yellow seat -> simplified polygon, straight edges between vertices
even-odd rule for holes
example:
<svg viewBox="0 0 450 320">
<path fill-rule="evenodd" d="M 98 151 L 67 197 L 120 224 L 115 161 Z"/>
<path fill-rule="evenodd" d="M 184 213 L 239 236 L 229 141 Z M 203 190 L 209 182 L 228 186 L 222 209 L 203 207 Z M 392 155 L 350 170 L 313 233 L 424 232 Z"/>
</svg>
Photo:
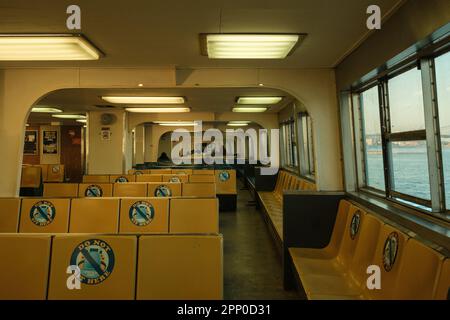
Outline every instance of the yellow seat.
<svg viewBox="0 0 450 320">
<path fill-rule="evenodd" d="M 63 182 L 64 180 L 64 175 L 65 169 L 64 165 L 60 164 L 51 164 L 49 165 L 48 166 L 47 173 L 45 181 L 50 182 Z"/>
<path fill-rule="evenodd" d="M 181 175 L 177 174 L 171 174 L 169 175 L 162 175 L 162 181 L 165 182 L 179 182 L 184 183 L 188 182 L 189 176 L 185 174 Z"/>
<path fill-rule="evenodd" d="M 171 183 L 167 182 L 169 183 L 148 183 L 148 197 L 168 197 L 181 196 L 182 184 L 180 183 Z"/>
<path fill-rule="evenodd" d="M 136 175 L 136 182 L 162 182 L 162 175 L 156 174 L 145 174 L 141 175 Z"/>
<path fill-rule="evenodd" d="M 141 234 L 146 233 L 168 233 L 169 229 L 169 199 L 159 198 L 135 198 L 131 199 L 121 199 L 120 220 L 119 233 L 137 233 Z"/>
<path fill-rule="evenodd" d="M 150 172 L 152 174 L 156 174 L 160 175 L 167 174 L 172 174 L 172 169 L 151 169 Z"/>
<path fill-rule="evenodd" d="M 145 300 L 155 299 L 159 300 L 168 299 L 178 300 L 209 299 L 222 299 L 223 295 L 222 237 L 218 235 L 211 236 L 203 235 L 181 235 L 175 236 L 171 235 L 161 236 L 141 236 L 139 240 L 137 291 L 136 299 Z"/>
<path fill-rule="evenodd" d="M 78 197 L 111 197 L 112 195 L 113 188 L 113 184 L 107 183 L 86 183 L 88 184 L 82 183 L 84 184 L 79 184 L 78 195 Z"/>
<path fill-rule="evenodd" d="M 78 199 L 73 199 L 71 209 L 69 233 L 118 233 L 119 213 L 119 199 L 112 199 L 80 198 Z"/>
<path fill-rule="evenodd" d="M 136 176 L 134 175 L 110 175 L 109 180 L 110 183 L 123 183 L 132 182 L 136 182 Z"/>
<path fill-rule="evenodd" d="M 50 259 L 51 237 L 47 235 L 4 234 L 0 234 L 0 239 L 0 269 L 0 300 L 22 300 L 26 299 L 37 300 L 46 300 L 48 278 Z"/>
<path fill-rule="evenodd" d="M 21 198 L 0 198 L 0 233 L 14 233 L 18 231 L 19 219 L 19 215 L 21 203 Z"/>
<path fill-rule="evenodd" d="M 21 209 L 19 233 L 66 233 L 68 232 L 70 205 L 70 199 L 59 199 L 46 198 L 42 199 L 23 199 Z"/>
<path fill-rule="evenodd" d="M 236 171 L 234 170 L 215 170 L 215 176 L 216 190 L 217 194 L 236 194 L 237 192 L 236 175 Z"/>
<path fill-rule="evenodd" d="M 450 282 L 450 258 L 446 258 L 441 269 L 439 279 L 438 277 L 437 287 L 435 293 L 435 299 L 441 300 L 445 300 L 449 298 Z"/>
<path fill-rule="evenodd" d="M 180 174 L 191 175 L 193 171 L 192 169 L 179 168 L 177 169 L 172 169 L 171 172 L 172 174 L 176 174 L 178 175 Z"/>
<path fill-rule="evenodd" d="M 114 183 L 113 188 L 113 196 L 116 197 L 146 197 L 147 195 L 147 184 L 145 183 Z"/>
<path fill-rule="evenodd" d="M 78 184 L 76 183 L 45 183 L 44 185 L 44 189 L 43 196 L 46 197 L 67 197 L 74 198 L 78 197 Z"/>
<path fill-rule="evenodd" d="M 190 175 L 189 178 L 189 182 L 192 183 L 214 183 L 215 181 L 215 176 L 213 175 L 201 174 L 198 174 L 194 175 Z"/>
<path fill-rule="evenodd" d="M 192 172 L 193 175 L 214 175 L 214 170 L 210 169 L 194 169 Z"/>
<path fill-rule="evenodd" d="M 219 233 L 219 227 L 218 204 L 218 198 L 202 199 L 197 199 L 180 198 L 176 199 L 171 199 L 170 204 L 170 214 L 169 233 Z"/>
<path fill-rule="evenodd" d="M 435 284 L 439 275 L 440 269 L 443 263 L 444 257 L 429 247 L 412 238 L 407 241 L 404 254 L 400 262 L 400 268 L 393 293 L 393 299 L 410 300 L 414 299 L 423 300 L 428 300 L 433 298 L 434 294 Z"/>
<path fill-rule="evenodd" d="M 216 185 L 213 183 L 184 183 L 182 186 L 182 196 L 208 197 L 216 197 Z"/>
<path fill-rule="evenodd" d="M 87 300 L 91 299 L 100 300 L 131 300 L 135 298 L 137 238 L 133 236 L 109 236 L 93 234 L 89 235 L 67 235 L 55 236 L 53 241 L 48 300 Z M 69 275 L 66 271 L 69 265 L 79 266 L 81 273 L 80 290 L 74 289 L 70 290 L 67 285 Z"/>
<path fill-rule="evenodd" d="M 42 169 L 38 166 L 23 166 L 22 168 L 21 185 L 22 188 L 39 188 L 41 184 L 42 180 Z"/>
<path fill-rule="evenodd" d="M 84 175 L 83 178 L 83 183 L 109 183 L 110 178 L 109 175 Z"/>
<path fill-rule="evenodd" d="M 367 265 L 376 265 L 380 267 L 381 290 L 375 289 L 370 290 L 363 282 L 364 298 L 382 300 L 392 299 L 395 282 L 399 274 L 401 261 L 405 250 L 405 246 L 409 238 L 407 235 L 399 231 L 395 228 L 386 224 L 382 226 L 377 243 L 377 246 L 374 251 L 374 256 L 371 263 L 367 263 Z M 366 273 L 366 279 L 368 276 Z"/>
</svg>

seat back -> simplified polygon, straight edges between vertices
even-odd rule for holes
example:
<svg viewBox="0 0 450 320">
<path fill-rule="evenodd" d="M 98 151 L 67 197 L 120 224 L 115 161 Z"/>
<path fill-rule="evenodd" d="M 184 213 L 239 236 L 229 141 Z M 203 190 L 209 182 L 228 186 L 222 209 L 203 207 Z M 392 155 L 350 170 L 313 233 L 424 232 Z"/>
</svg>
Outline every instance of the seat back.
<svg viewBox="0 0 450 320">
<path fill-rule="evenodd" d="M 172 168 L 171 173 L 174 174 L 181 175 L 179 174 L 191 175 L 193 171 L 192 169 L 179 168 L 177 169 L 173 169 Z"/>
<path fill-rule="evenodd" d="M 22 168 L 21 185 L 22 188 L 39 188 L 41 184 L 42 180 L 42 169 L 38 166 L 23 166 Z"/>
<path fill-rule="evenodd" d="M 83 178 L 83 183 L 109 183 L 110 178 L 109 175 L 84 175 Z"/>
<path fill-rule="evenodd" d="M 214 175 L 214 170 L 210 169 L 194 169 L 192 172 L 193 175 Z"/>
<path fill-rule="evenodd" d="M 335 257 L 338 253 L 341 242 L 344 235 L 345 231 L 347 231 L 346 224 L 348 217 L 351 205 L 350 201 L 345 200 L 341 200 L 339 204 L 338 210 L 331 237 L 330 241 L 327 247 L 331 255 L 331 256 Z"/>
<path fill-rule="evenodd" d="M 450 298 L 449 293 L 450 295 L 450 258 L 447 257 L 444 262 L 441 269 L 437 284 L 436 285 L 435 295 L 435 299 L 442 300 L 449 300 Z"/>
<path fill-rule="evenodd" d="M 46 197 L 67 197 L 74 198 L 78 197 L 78 184 L 76 183 L 45 183 L 44 185 L 44 189 L 43 196 Z"/>
<path fill-rule="evenodd" d="M 212 183 L 184 183 L 182 186 L 182 196 L 208 197 L 216 197 L 216 184 Z"/>
<path fill-rule="evenodd" d="M 136 183 L 130 182 L 132 183 L 114 183 L 113 188 L 113 196 L 116 197 L 146 197 L 147 195 L 147 184 L 145 183 Z"/>
<path fill-rule="evenodd" d="M 236 171 L 234 170 L 215 170 L 215 176 L 216 190 L 217 194 L 236 194 L 237 192 L 236 175 Z"/>
<path fill-rule="evenodd" d="M 19 219 L 19 215 L 21 203 L 21 198 L 0 198 L 0 233 L 14 233 L 18 231 Z"/>
<path fill-rule="evenodd" d="M 409 238 L 406 234 L 389 225 L 385 224 L 381 227 L 380 231 L 371 265 L 376 265 L 380 267 L 381 289 L 372 289 L 371 291 L 363 281 L 362 286 L 364 290 L 364 295 L 372 299 L 383 300 L 392 299 L 395 282 L 398 276 L 400 270 L 400 266 L 405 249 L 405 246 Z"/>
<path fill-rule="evenodd" d="M 214 183 L 215 181 L 215 176 L 213 175 L 203 174 L 189 175 L 189 182 L 192 183 Z"/>
<path fill-rule="evenodd" d="M 161 175 L 166 174 L 172 174 L 172 169 L 151 169 L 150 172 L 152 174 L 157 174 Z"/>
<path fill-rule="evenodd" d="M 165 182 L 173 182 L 184 183 L 188 182 L 189 178 L 189 176 L 185 174 L 181 175 L 175 174 L 171 174 L 167 175 L 162 175 L 162 181 Z"/>
<path fill-rule="evenodd" d="M 222 299 L 223 285 L 223 274 L 222 237 L 218 235 L 211 236 L 201 235 L 175 235 L 155 236 L 141 236 L 139 240 L 137 291 L 136 299 L 141 300 L 158 299 L 156 300 L 172 299 L 176 300 L 211 299 L 215 300 Z"/>
<path fill-rule="evenodd" d="M 70 208 L 71 199 L 43 198 L 45 199 L 23 199 L 21 208 L 19 232 L 24 233 L 67 233 L 68 231 Z"/>
<path fill-rule="evenodd" d="M 0 264 L 0 300 L 22 300 L 26 299 L 37 300 L 45 300 L 47 293 L 48 274 L 50 257 L 51 239 L 49 235 L 6 234 L 5 234 L 0 234 L 0 259 L 3 263 Z"/>
<path fill-rule="evenodd" d="M 148 192 L 147 196 L 150 197 L 168 197 L 181 196 L 182 184 L 180 183 L 171 183 L 167 182 L 169 183 L 148 183 Z"/>
<path fill-rule="evenodd" d="M 134 175 L 110 175 L 109 180 L 110 183 L 121 183 L 136 182 L 136 176 Z"/>
<path fill-rule="evenodd" d="M 162 182 L 162 175 L 158 174 L 145 174 L 141 175 L 136 175 L 136 182 Z"/>
<path fill-rule="evenodd" d="M 65 173 L 65 166 L 61 164 L 50 164 L 47 169 L 47 173 L 45 181 L 50 182 L 62 182 L 64 181 Z"/>
<path fill-rule="evenodd" d="M 92 198 L 80 198 L 72 200 L 69 233 L 118 233 L 119 211 L 119 199 L 106 198 L 102 199 Z"/>
<path fill-rule="evenodd" d="M 136 233 L 140 234 L 149 233 L 168 233 L 169 229 L 169 199 L 159 198 L 139 198 L 127 199 L 121 199 L 120 220 L 119 233 Z"/>
<path fill-rule="evenodd" d="M 82 183 L 84 184 L 79 184 L 78 195 L 78 197 L 111 197 L 112 193 L 113 185 L 109 183 L 90 183 L 86 184 Z"/>
<path fill-rule="evenodd" d="M 393 299 L 410 300 L 414 299 L 425 300 L 432 299 L 434 295 L 435 284 L 439 275 L 440 269 L 443 263 L 444 257 L 431 248 L 412 238 L 407 241 L 404 254 L 400 262 L 400 268 L 393 293 Z"/>
<path fill-rule="evenodd" d="M 171 199 L 170 206 L 170 214 L 169 233 L 218 233 L 219 229 L 218 200 L 217 198 L 202 199 L 182 198 L 175 199 Z"/>
<path fill-rule="evenodd" d="M 109 236 L 93 234 L 89 235 L 67 235 L 55 236 L 52 247 L 52 253 L 48 299 L 53 300 L 113 300 L 117 299 L 124 300 L 130 300 L 135 298 L 135 289 L 137 242 L 136 236 Z M 78 266 L 81 272 L 80 279 L 80 290 L 70 290 L 67 286 L 68 276 L 67 269 L 69 265 Z"/>
</svg>

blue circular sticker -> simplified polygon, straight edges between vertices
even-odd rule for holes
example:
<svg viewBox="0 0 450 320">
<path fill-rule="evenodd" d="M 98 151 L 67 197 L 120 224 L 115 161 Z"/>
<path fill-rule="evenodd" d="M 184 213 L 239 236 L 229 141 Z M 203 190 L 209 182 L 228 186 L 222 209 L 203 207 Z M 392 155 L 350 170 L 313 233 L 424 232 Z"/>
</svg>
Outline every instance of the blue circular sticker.
<svg viewBox="0 0 450 320">
<path fill-rule="evenodd" d="M 181 179 L 177 176 L 172 176 L 169 180 L 169 182 L 174 183 L 180 183 L 181 181 Z"/>
<path fill-rule="evenodd" d="M 103 192 L 102 188 L 98 185 L 90 185 L 86 188 L 85 192 L 85 196 L 88 197 L 102 197 L 103 193 Z"/>
<path fill-rule="evenodd" d="M 160 185 L 155 189 L 154 194 L 155 197 L 169 197 L 173 194 L 172 193 L 170 189 L 170 188 L 165 185 Z"/>
<path fill-rule="evenodd" d="M 361 217 L 360 210 L 356 211 L 352 218 L 350 225 L 350 233 L 351 239 L 355 239 L 356 236 L 359 230 Z"/>
<path fill-rule="evenodd" d="M 32 206 L 32 207 L 30 211 L 30 218 L 33 223 L 38 226 L 46 226 L 53 222 L 54 219 L 56 214 L 56 210 L 54 206 L 51 202 L 47 201 L 41 201 L 36 203 Z"/>
<path fill-rule="evenodd" d="M 398 235 L 397 232 L 392 232 L 385 241 L 383 253 L 383 264 L 386 271 L 388 272 L 392 269 L 396 259 L 399 245 Z"/>
<path fill-rule="evenodd" d="M 221 182 L 225 182 L 230 179 L 230 175 L 229 172 L 225 171 L 223 171 L 219 173 L 219 179 Z"/>
<path fill-rule="evenodd" d="M 129 182 L 127 178 L 123 176 L 121 176 L 116 179 L 115 180 L 116 183 L 124 183 Z"/>
<path fill-rule="evenodd" d="M 145 226 L 147 225 L 153 220 L 155 211 L 154 208 L 151 203 L 144 201 L 138 201 L 131 206 L 129 212 L 129 218 L 134 225 L 139 226 Z"/>
<path fill-rule="evenodd" d="M 96 285 L 107 279 L 111 274 L 113 270 L 115 261 L 114 253 L 112 249 L 105 241 L 98 239 L 90 239 L 82 242 L 74 249 L 70 261 L 70 265 L 75 265 L 79 267 L 81 272 L 80 277 L 81 282 L 88 285 Z"/>
</svg>

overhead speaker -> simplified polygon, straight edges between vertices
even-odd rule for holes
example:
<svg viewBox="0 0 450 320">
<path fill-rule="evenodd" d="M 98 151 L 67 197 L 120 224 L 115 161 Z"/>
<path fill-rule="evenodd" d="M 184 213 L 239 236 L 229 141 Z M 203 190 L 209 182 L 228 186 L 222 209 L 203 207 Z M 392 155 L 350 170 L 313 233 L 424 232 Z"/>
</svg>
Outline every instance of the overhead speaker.
<svg viewBox="0 0 450 320">
<path fill-rule="evenodd" d="M 104 125 L 110 125 L 116 122 L 117 119 L 116 115 L 109 113 L 103 113 L 101 116 L 101 124 Z"/>
</svg>

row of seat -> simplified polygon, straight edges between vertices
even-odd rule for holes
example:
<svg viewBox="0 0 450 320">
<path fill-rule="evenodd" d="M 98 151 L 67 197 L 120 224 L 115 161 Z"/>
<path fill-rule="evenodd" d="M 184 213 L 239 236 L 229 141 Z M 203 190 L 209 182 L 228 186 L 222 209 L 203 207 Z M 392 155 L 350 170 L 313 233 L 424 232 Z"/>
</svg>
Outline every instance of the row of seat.
<svg viewBox="0 0 450 320">
<path fill-rule="evenodd" d="M 222 237 L 218 235 L 148 235 L 136 236 L 93 234 L 85 235 L 54 235 L 0 234 L 0 273 L 0 300 L 21 300 L 25 299 L 42 300 L 73 300 L 77 299 L 118 300 L 181 299 L 185 300 L 198 299 L 221 299 L 223 290 L 222 257 Z M 81 274 L 77 277 L 71 273 L 78 267 Z"/>
<path fill-rule="evenodd" d="M 22 166 L 21 185 L 22 188 L 39 188 L 42 182 L 64 182 L 64 172 L 65 168 L 64 165 L 58 164 L 43 164 L 41 165 L 26 165 Z"/>
<path fill-rule="evenodd" d="M 180 182 L 203 183 L 216 183 L 218 194 L 237 194 L 236 179 L 236 170 L 191 170 L 186 172 L 177 170 L 165 169 L 152 170 L 154 169 L 147 171 L 151 173 L 120 175 L 86 175 L 82 178 L 84 183 L 113 183 L 136 182 Z"/>
<path fill-rule="evenodd" d="M 409 235 L 390 225 L 374 214 L 347 200 L 341 200 L 330 242 L 324 249 L 299 248 L 289 248 L 289 252 L 308 299 L 447 299 L 450 287 L 450 259 Z M 371 266 L 378 266 L 380 270 L 381 287 L 377 289 L 369 288 L 367 283 L 369 275 L 367 270 Z"/>
<path fill-rule="evenodd" d="M 218 233 L 219 229 L 218 206 L 218 198 L 149 198 L 80 198 L 76 199 L 46 198 L 39 199 L 35 198 L 0 198 L 0 232 L 7 233 L 109 233 L 113 234 L 122 233 L 133 233 L 137 234 L 152 233 L 207 233 Z"/>
<path fill-rule="evenodd" d="M 164 183 L 154 182 L 152 183 L 84 183 L 80 184 L 74 183 L 50 183 L 44 184 L 44 188 L 43 197 L 68 197 L 72 198 L 83 197 L 177 197 L 181 196 L 210 197 L 216 197 L 216 183 Z"/>
<path fill-rule="evenodd" d="M 221 171 L 222 170 L 204 169 L 200 169 L 180 168 L 169 168 L 165 169 L 144 169 L 140 170 L 136 169 L 132 169 L 128 170 L 128 174 L 130 175 L 151 174 L 182 174 L 193 175 L 191 174 L 198 175 L 214 175 L 216 170 L 217 171 Z"/>
<path fill-rule="evenodd" d="M 263 206 L 265 211 L 270 219 L 273 226 L 278 235 L 279 239 L 283 240 L 283 231 L 282 227 L 283 215 L 283 192 L 286 191 L 293 190 L 316 191 L 316 185 L 311 182 L 294 175 L 286 171 L 282 170 L 278 175 L 275 187 L 273 191 L 258 191 L 259 203 Z"/>
</svg>

